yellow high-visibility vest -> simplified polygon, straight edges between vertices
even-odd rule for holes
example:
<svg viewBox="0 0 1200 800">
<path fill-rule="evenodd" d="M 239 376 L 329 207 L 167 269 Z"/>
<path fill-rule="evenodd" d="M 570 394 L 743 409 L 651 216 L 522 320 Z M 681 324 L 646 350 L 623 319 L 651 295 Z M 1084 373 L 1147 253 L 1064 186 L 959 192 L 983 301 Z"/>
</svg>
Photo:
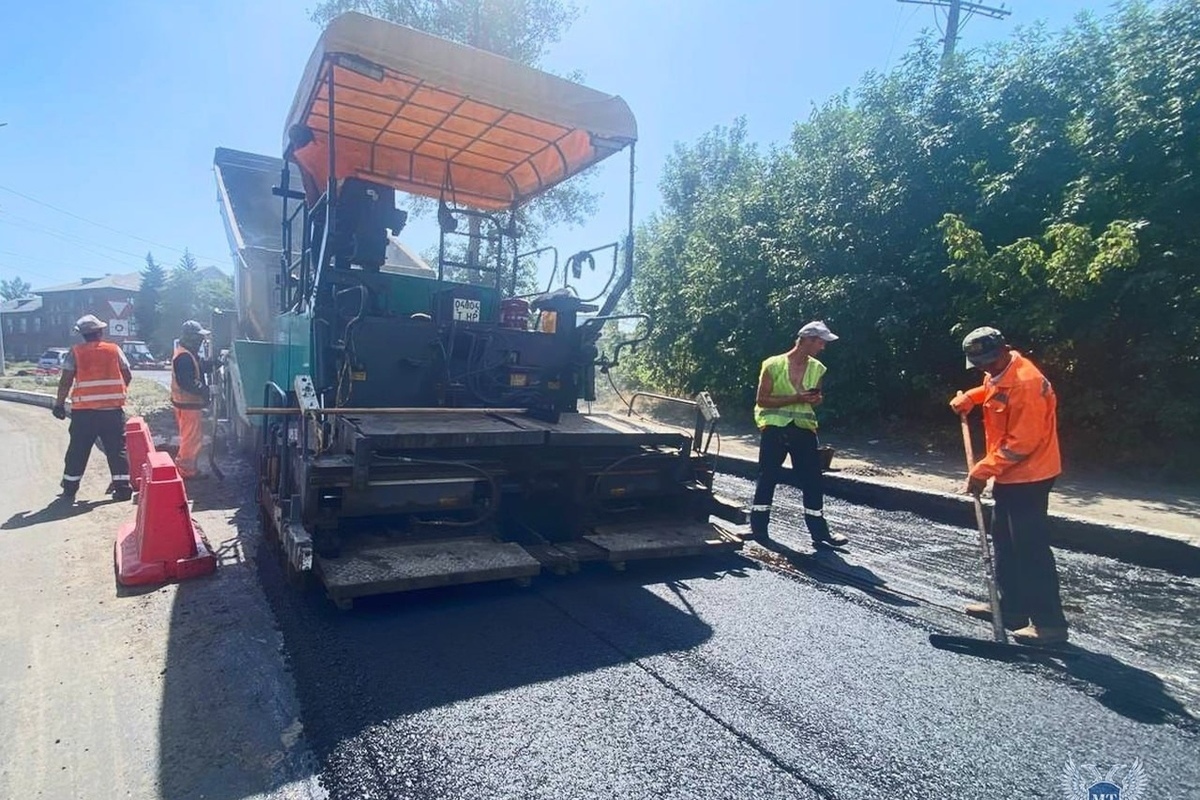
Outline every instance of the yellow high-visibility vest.
<svg viewBox="0 0 1200 800">
<path fill-rule="evenodd" d="M 788 359 L 787 354 L 780 354 L 764 360 L 760 372 L 760 381 L 763 373 L 769 373 L 772 380 L 772 396 L 786 396 L 816 388 L 827 368 L 818 360 L 809 356 L 801 389 L 793 387 L 789 378 Z M 799 427 L 815 431 L 818 427 L 816 414 L 810 403 L 798 403 L 778 408 L 763 408 L 756 403 L 754 410 L 755 423 L 760 429 L 768 425 L 783 426 L 793 423 Z"/>
</svg>

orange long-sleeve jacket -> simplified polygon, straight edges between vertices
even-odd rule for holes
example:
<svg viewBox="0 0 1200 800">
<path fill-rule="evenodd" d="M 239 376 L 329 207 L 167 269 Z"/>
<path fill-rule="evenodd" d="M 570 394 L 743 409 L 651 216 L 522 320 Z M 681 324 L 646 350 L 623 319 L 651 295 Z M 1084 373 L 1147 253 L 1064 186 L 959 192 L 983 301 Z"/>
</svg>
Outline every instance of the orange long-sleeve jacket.
<svg viewBox="0 0 1200 800">
<path fill-rule="evenodd" d="M 1026 483 L 1049 479 L 1061 475 L 1061 458 L 1057 433 L 1056 409 L 1057 401 L 1052 385 L 1032 362 L 1017 351 L 1012 351 L 1011 363 L 997 376 L 985 375 L 984 384 L 965 393 L 974 404 L 982 407 L 987 453 L 972 469 L 970 476 L 981 479 L 995 478 L 996 483 Z"/>
</svg>

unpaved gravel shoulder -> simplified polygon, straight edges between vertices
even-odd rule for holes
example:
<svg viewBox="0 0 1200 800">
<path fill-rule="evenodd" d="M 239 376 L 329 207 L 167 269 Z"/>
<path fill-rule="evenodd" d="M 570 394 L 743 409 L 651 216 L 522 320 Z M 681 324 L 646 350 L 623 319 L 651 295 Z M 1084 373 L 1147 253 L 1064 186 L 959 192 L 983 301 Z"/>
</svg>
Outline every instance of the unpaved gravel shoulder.
<svg viewBox="0 0 1200 800">
<path fill-rule="evenodd" d="M 134 518 L 135 506 L 105 501 L 103 493 L 108 477 L 102 454 L 94 451 L 76 506 L 66 510 L 49 505 L 56 494 L 67 429 L 41 408 L 0 402 L 0 439 L 8 443 L 0 467 L 0 644 L 0 714 L 6 734 L 0 738 L 0 797 L 284 798 L 321 796 L 304 740 L 291 677 L 284 665 L 281 640 L 258 584 L 253 558 L 258 546 L 257 527 L 246 497 L 249 475 L 231 474 L 225 483 L 203 482 L 189 488 L 196 518 L 221 558 L 217 575 L 139 592 L 119 589 L 113 573 L 113 545 L 118 525 Z"/>
</svg>

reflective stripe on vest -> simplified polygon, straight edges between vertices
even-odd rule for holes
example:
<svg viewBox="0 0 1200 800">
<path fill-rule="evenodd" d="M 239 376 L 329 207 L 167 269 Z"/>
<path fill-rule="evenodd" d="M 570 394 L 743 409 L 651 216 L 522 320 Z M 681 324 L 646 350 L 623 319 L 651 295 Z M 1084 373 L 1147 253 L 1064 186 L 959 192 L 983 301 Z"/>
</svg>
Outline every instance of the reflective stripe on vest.
<svg viewBox="0 0 1200 800">
<path fill-rule="evenodd" d="M 178 383 L 175 373 L 175 361 L 181 355 L 185 355 L 192 360 L 195 378 L 198 382 L 201 378 L 199 361 L 192 352 L 181 346 L 177 346 L 174 351 L 172 362 L 171 395 L 172 405 L 177 408 L 186 409 L 204 409 L 206 404 L 203 396 L 185 391 Z"/>
<path fill-rule="evenodd" d="M 806 403 L 798 403 L 778 408 L 764 408 L 756 404 L 754 411 L 755 424 L 760 428 L 770 425 L 782 427 L 792 423 L 801 428 L 816 431 L 818 426 L 815 412 L 811 405 Z M 772 396 L 784 396 L 799 393 L 790 383 L 788 359 L 786 353 L 766 359 L 761 368 L 770 374 L 772 382 Z M 826 371 L 826 367 L 818 360 L 810 356 L 807 362 L 803 383 L 803 390 L 815 388 Z"/>
<path fill-rule="evenodd" d="M 126 385 L 120 369 L 120 348 L 115 342 L 97 341 L 75 345 L 72 349 L 75 362 L 75 379 L 71 394 L 72 410 L 85 410 L 114 409 L 123 407 L 126 399 Z"/>
</svg>

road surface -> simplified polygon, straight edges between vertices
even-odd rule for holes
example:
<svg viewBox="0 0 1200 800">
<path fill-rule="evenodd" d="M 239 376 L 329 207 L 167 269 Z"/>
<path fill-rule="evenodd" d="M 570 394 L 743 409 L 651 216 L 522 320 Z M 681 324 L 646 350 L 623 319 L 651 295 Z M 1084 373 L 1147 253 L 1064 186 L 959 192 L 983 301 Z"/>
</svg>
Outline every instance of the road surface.
<svg viewBox="0 0 1200 800">
<path fill-rule="evenodd" d="M 0 797 L 89 796 L 88 787 L 115 786 L 112 796 L 148 797 L 519 798 L 1059 798 L 1066 761 L 1107 766 L 1142 759 L 1149 784 L 1143 798 L 1191 798 L 1200 795 L 1197 710 L 1197 581 L 1071 553 L 1058 553 L 1081 654 L 1064 662 L 1006 663 L 932 648 L 930 632 L 959 632 L 986 639 L 990 629 L 952 610 L 978 595 L 972 532 L 830 501 L 829 520 L 856 540 L 848 552 L 813 555 L 799 532 L 778 525 L 779 553 L 752 546 L 746 554 L 536 580 L 532 587 L 482 586 L 361 601 L 353 612 L 338 612 L 318 594 L 293 591 L 260 541 L 248 495 L 249 474 L 230 465 L 227 484 L 195 487 L 196 514 L 225 558 L 217 577 L 141 595 L 116 598 L 111 577 L 111 528 L 131 509 L 106 505 L 66 518 L 33 517 L 53 492 L 65 435 L 45 410 L 0 405 L 0 432 L 11 445 L 0 469 L 0 557 L 11 567 L 0 580 L 0 709 L 10 734 L 0 738 Z M 103 491 L 103 462 L 92 462 L 82 497 Z M 748 483 L 722 478 L 722 492 L 744 498 Z M 780 488 L 781 521 L 798 503 L 791 490 Z"/>
</svg>

